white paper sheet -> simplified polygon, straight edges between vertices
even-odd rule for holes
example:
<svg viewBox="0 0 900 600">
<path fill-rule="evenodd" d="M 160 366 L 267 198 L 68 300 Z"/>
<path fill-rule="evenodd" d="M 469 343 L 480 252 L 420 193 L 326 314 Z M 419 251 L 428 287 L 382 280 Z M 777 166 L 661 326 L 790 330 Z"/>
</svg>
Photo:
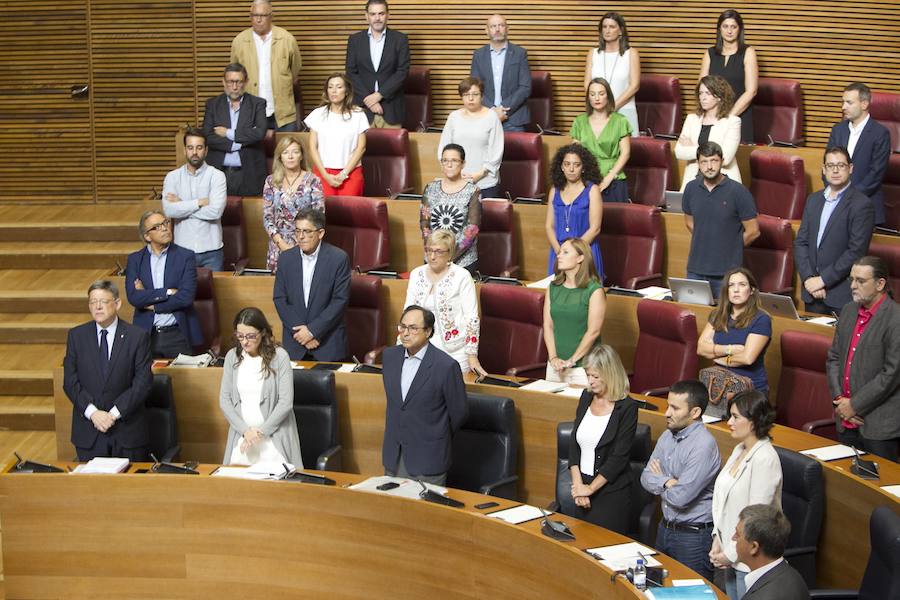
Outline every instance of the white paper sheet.
<svg viewBox="0 0 900 600">
<path fill-rule="evenodd" d="M 833 445 L 800 451 L 800 453 L 823 461 L 829 461 L 847 458 L 855 456 L 853 448 L 842 444 Z M 865 454 L 863 451 L 859 454 Z"/>
<path fill-rule="evenodd" d="M 419 495 L 422 490 L 422 485 L 418 482 L 414 480 L 404 478 L 387 476 L 381 476 L 371 477 L 349 487 L 351 489 L 413 499 L 420 499 Z M 448 488 L 426 483 L 424 485 L 429 489 L 442 495 L 446 495 Z M 399 483 L 398 487 L 388 490 L 377 490 L 378 486 L 390 482 Z"/>
<path fill-rule="evenodd" d="M 635 290 L 644 297 L 650 299 L 662 300 L 666 296 L 671 294 L 671 289 L 658 286 L 651 286 Z"/>
<path fill-rule="evenodd" d="M 511 524 L 519 524 L 545 516 L 538 507 L 527 505 L 521 505 L 511 508 L 497 511 L 487 514 L 488 517 L 499 519 Z"/>
<path fill-rule="evenodd" d="M 832 317 L 828 317 L 825 316 L 821 317 L 817 317 L 809 319 L 805 322 L 823 325 L 830 326 L 834 325 L 837 320 Z"/>
<path fill-rule="evenodd" d="M 889 493 L 894 495 L 900 498 L 900 485 L 888 485 L 886 486 L 882 486 L 882 489 Z"/>
<path fill-rule="evenodd" d="M 566 383 L 558 382 L 551 382 L 544 379 L 539 379 L 518 389 L 523 390 L 552 393 L 560 392 L 568 387 Z"/>
<path fill-rule="evenodd" d="M 703 416 L 702 414 L 702 422 L 706 424 L 710 424 L 722 421 L 723 419 L 720 417 L 713 416 L 704 414 Z"/>
<path fill-rule="evenodd" d="M 551 275 L 543 279 L 529 283 L 525 287 L 536 289 L 547 289 L 555 276 Z"/>
</svg>

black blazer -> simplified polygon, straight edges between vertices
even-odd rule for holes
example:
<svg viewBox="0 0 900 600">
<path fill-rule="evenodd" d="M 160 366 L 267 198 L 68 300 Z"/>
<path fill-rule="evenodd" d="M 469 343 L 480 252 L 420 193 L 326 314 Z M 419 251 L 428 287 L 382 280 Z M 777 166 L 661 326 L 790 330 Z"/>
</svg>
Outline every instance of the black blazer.
<svg viewBox="0 0 900 600">
<path fill-rule="evenodd" d="M 384 112 L 383 119 L 390 124 L 402 124 L 405 117 L 405 103 L 404 88 L 410 66 L 408 35 L 386 27 L 383 53 L 377 71 L 372 62 L 369 47 L 368 29 L 351 35 L 348 39 L 346 53 L 346 73 L 352 84 L 354 92 L 354 103 L 363 108 L 370 123 L 374 120 L 374 115 L 364 104 L 363 99 L 375 91 L 375 84 L 377 80 L 379 93 L 384 97 L 381 103 Z"/>
<path fill-rule="evenodd" d="M 874 209 L 871 200 L 850 184 L 828 221 L 820 247 L 816 245 L 822 211 L 825 204 L 824 191 L 811 194 L 807 199 L 800 226 L 794 244 L 794 258 L 801 282 L 801 296 L 804 302 L 811 303 L 813 299 L 802 284 L 808 278 L 818 275 L 822 277 L 826 286 L 825 304 L 839 311 L 848 302 L 852 300 L 848 278 L 853 262 L 867 253 L 874 225 Z"/>
<path fill-rule="evenodd" d="M 748 589 L 741 600 L 809 600 L 810 596 L 808 589 L 801 575 L 785 561 L 778 565 L 767 572 Z"/>
<path fill-rule="evenodd" d="M 71 442 L 78 448 L 88 448 L 93 445 L 99 433 L 84 413 L 90 403 L 100 410 L 109 411 L 116 406 L 121 416 L 106 434 L 117 439 L 122 447 L 135 448 L 147 445 L 149 440 L 144 402 L 152 384 L 150 342 L 148 332 L 119 319 L 106 378 L 101 374 L 99 345 L 95 321 L 90 321 L 69 330 L 64 365 L 63 389 L 73 405 Z"/>
<path fill-rule="evenodd" d="M 881 188 L 891 154 L 890 135 L 886 128 L 870 116 L 869 120 L 862 132 L 853 153 L 853 171 L 851 175 L 851 181 L 856 188 L 872 200 L 875 211 L 875 224 L 879 225 L 885 223 L 885 214 L 883 192 Z M 826 148 L 836 146 L 847 149 L 850 133 L 847 119 L 833 125 Z"/>
<path fill-rule="evenodd" d="M 323 241 L 320 245 L 319 253 L 312 279 L 308 307 L 304 301 L 303 278 L 303 267 L 300 248 L 296 246 L 280 254 L 274 283 L 273 300 L 283 325 L 282 344 L 293 360 L 300 360 L 308 351 L 292 338 L 293 326 L 305 325 L 320 343 L 319 347 L 310 352 L 316 361 L 342 361 L 348 358 L 347 339 L 344 321 L 344 314 L 349 301 L 349 293 L 351 276 L 348 256 L 343 250 Z"/>
<path fill-rule="evenodd" d="M 385 428 L 381 461 L 387 470 L 396 471 L 402 447 L 405 466 L 411 475 L 436 475 L 448 472 L 451 464 L 451 437 L 466 420 L 468 413 L 465 388 L 460 367 L 456 360 L 429 343 L 427 351 L 408 391 L 405 404 L 402 399 L 401 374 L 406 349 L 399 345 L 387 348 L 383 353 L 383 383 L 386 395 Z"/>
<path fill-rule="evenodd" d="M 242 184 L 239 190 L 228 189 L 229 194 L 252 196 L 261 196 L 267 172 L 265 153 L 262 141 L 267 132 L 266 103 L 264 99 L 244 93 L 233 141 L 242 145 L 239 151 L 242 171 Z M 218 126 L 231 127 L 229 100 L 224 93 L 207 100 L 205 106 L 203 129 L 207 137 L 207 145 L 209 149 L 206 162 L 223 171 L 225 153 L 231 151 L 232 141 L 227 138 L 214 133 L 214 127 Z"/>
<path fill-rule="evenodd" d="M 632 479 L 629 464 L 632 443 L 635 435 L 638 418 L 638 403 L 629 397 L 627 397 L 615 403 L 608 425 L 595 450 L 594 470 L 596 475 L 602 475 L 609 482 L 601 488 L 598 494 L 618 490 L 630 484 Z M 569 466 L 580 466 L 581 449 L 577 441 L 577 431 L 591 403 L 593 395 L 589 389 L 583 392 L 578 404 L 569 447 Z"/>
</svg>

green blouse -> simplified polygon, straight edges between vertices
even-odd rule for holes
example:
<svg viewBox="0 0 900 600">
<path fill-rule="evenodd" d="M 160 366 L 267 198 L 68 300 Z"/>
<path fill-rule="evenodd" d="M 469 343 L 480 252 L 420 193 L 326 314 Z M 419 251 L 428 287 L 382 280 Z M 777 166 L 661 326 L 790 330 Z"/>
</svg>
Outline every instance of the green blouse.
<svg viewBox="0 0 900 600">
<path fill-rule="evenodd" d="M 587 330 L 588 322 L 589 301 L 592 294 L 602 287 L 598 281 L 590 281 L 585 288 L 568 288 L 563 285 L 550 284 L 549 288 L 550 304 L 550 311 L 553 322 L 554 334 L 557 356 L 563 360 L 568 360 L 574 353 Z"/>
<path fill-rule="evenodd" d="M 580 143 L 592 153 L 597 160 L 601 176 L 605 177 L 610 171 L 620 156 L 619 142 L 624 137 L 630 137 L 632 130 L 627 118 L 616 112 L 612 112 L 606 125 L 599 136 L 595 136 L 588 120 L 588 115 L 583 113 L 577 117 L 572 124 L 569 136 Z M 624 171 L 620 171 L 615 179 L 626 179 Z"/>
</svg>

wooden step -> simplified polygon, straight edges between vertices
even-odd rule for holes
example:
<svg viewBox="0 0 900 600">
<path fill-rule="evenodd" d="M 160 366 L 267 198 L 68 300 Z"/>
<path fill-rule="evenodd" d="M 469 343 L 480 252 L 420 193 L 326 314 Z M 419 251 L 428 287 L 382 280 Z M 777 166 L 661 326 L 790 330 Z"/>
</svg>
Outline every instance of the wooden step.
<svg viewBox="0 0 900 600">
<path fill-rule="evenodd" d="M 90 316 L 87 304 L 87 290 L 93 278 L 84 285 L 82 290 L 62 291 L 36 290 L 21 291 L 6 289 L 0 289 L 0 311 L 7 313 L 30 314 L 37 312 L 44 313 L 61 313 L 70 314 L 82 311 L 85 322 Z"/>
<path fill-rule="evenodd" d="M 0 313 L 0 344 L 62 344 L 66 342 L 68 332 L 71 328 L 88 320 L 89 316 L 86 311 L 82 313 L 52 313 L 46 314 Z"/>
<path fill-rule="evenodd" d="M 83 269 L 87 268 L 115 270 L 118 264 L 124 267 L 128 254 L 140 248 L 140 244 L 136 238 L 134 242 L 64 242 L 0 242 L 0 269 Z"/>
<path fill-rule="evenodd" d="M 0 344 L 0 364 L 3 368 L 0 372 L 0 395 L 11 396 L 37 396 L 41 395 L 52 396 L 53 392 L 52 370 L 61 365 L 65 354 L 65 343 L 60 344 Z"/>
<path fill-rule="evenodd" d="M 52 396 L 0 396 L 0 430 L 31 431 L 53 431 L 55 424 L 54 404 Z"/>
<path fill-rule="evenodd" d="M 88 316 L 87 297 L 87 289 L 93 281 L 111 276 L 113 269 L 107 268 L 96 269 L 14 269 L 0 270 L 0 313 L 81 313 Z"/>
<path fill-rule="evenodd" d="M 31 395 L 53 395 L 53 388 L 52 369 L 44 370 L 0 370 L 0 396 Z"/>
<path fill-rule="evenodd" d="M 23 459 L 28 459 L 46 463 L 57 461 L 55 432 L 47 431 L 6 431 L 0 433 L 0 464 L 15 462 L 14 452 L 18 453 Z"/>
<path fill-rule="evenodd" d="M 7 241 L 19 241 L 23 242 L 40 241 L 105 241 L 138 242 L 138 233 L 136 221 L 124 223 L 117 221 L 83 222 L 68 222 L 64 224 L 42 223 L 0 223 L 0 239 Z"/>
</svg>

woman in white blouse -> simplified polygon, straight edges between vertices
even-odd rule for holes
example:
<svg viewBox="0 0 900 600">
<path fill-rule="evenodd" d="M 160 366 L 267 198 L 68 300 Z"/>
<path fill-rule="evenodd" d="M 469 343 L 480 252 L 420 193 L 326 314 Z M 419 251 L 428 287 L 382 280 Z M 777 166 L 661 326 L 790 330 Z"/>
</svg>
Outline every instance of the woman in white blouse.
<svg viewBox="0 0 900 600">
<path fill-rule="evenodd" d="M 502 125 L 495 111 L 481 104 L 485 84 L 477 77 L 467 77 L 460 82 L 458 89 L 464 107 L 449 114 L 441 135 L 438 148 L 438 159 L 442 159 L 443 149 L 447 144 L 456 143 L 464 148 L 466 156 L 466 164 L 463 170 L 463 177 L 476 185 L 481 192 L 481 198 L 489 198 L 500 197 L 499 180 L 499 172 L 504 150 L 504 139 Z"/>
<path fill-rule="evenodd" d="M 727 81 L 720 76 L 704 76 L 698 83 L 695 89 L 695 94 L 698 107 L 695 113 L 687 116 L 675 148 L 677 159 L 689 161 L 685 167 L 681 188 L 682 192 L 688 183 L 698 175 L 697 150 L 699 145 L 708 141 L 715 142 L 721 146 L 723 153 L 722 172 L 737 183 L 742 181 L 736 158 L 736 154 L 741 140 L 741 118 L 729 115 L 734 103 L 734 93 Z"/>
<path fill-rule="evenodd" d="M 314 166 L 313 172 L 321 179 L 325 196 L 340 195 L 359 196 L 363 194 L 364 182 L 361 161 L 366 145 L 365 131 L 369 128 L 369 123 L 362 109 L 352 104 L 353 92 L 351 82 L 344 73 L 332 73 L 326 81 L 321 105 L 310 113 L 303 122 L 311 129 L 308 146 L 309 157 Z"/>
<path fill-rule="evenodd" d="M 774 413 L 765 395 L 755 389 L 737 393 L 730 401 L 728 409 L 730 416 L 727 422 L 732 436 L 738 443 L 715 481 L 712 504 L 713 522 L 713 540 L 709 556 L 714 568 L 725 569 L 726 591 L 731 600 L 740 600 L 746 590 L 744 579 L 750 569 L 745 564 L 738 562 L 736 547 L 733 539 L 740 512 L 747 506 L 755 504 L 766 504 L 781 509 L 782 483 L 782 472 L 780 460 L 772 445 L 769 433 L 774 423 Z"/>
<path fill-rule="evenodd" d="M 432 231 L 425 241 L 425 250 L 427 263 L 412 270 L 403 308 L 415 304 L 431 310 L 435 315 L 435 330 L 430 342 L 457 360 L 463 373 L 471 370 L 480 375 L 488 375 L 478 360 L 478 348 L 480 324 L 475 286 L 468 270 L 453 263 L 456 239 L 452 232 L 442 229 Z"/>
<path fill-rule="evenodd" d="M 601 19 L 598 26 L 599 40 L 598 47 L 592 49 L 588 52 L 584 79 L 584 87 L 586 91 L 594 78 L 602 78 L 608 82 L 612 90 L 615 101 L 614 110 L 626 117 L 631 126 L 631 137 L 639 136 L 639 126 L 635 98 L 640 86 L 641 67 L 638 50 L 630 45 L 625 19 L 618 12 L 607 12 Z"/>
</svg>

